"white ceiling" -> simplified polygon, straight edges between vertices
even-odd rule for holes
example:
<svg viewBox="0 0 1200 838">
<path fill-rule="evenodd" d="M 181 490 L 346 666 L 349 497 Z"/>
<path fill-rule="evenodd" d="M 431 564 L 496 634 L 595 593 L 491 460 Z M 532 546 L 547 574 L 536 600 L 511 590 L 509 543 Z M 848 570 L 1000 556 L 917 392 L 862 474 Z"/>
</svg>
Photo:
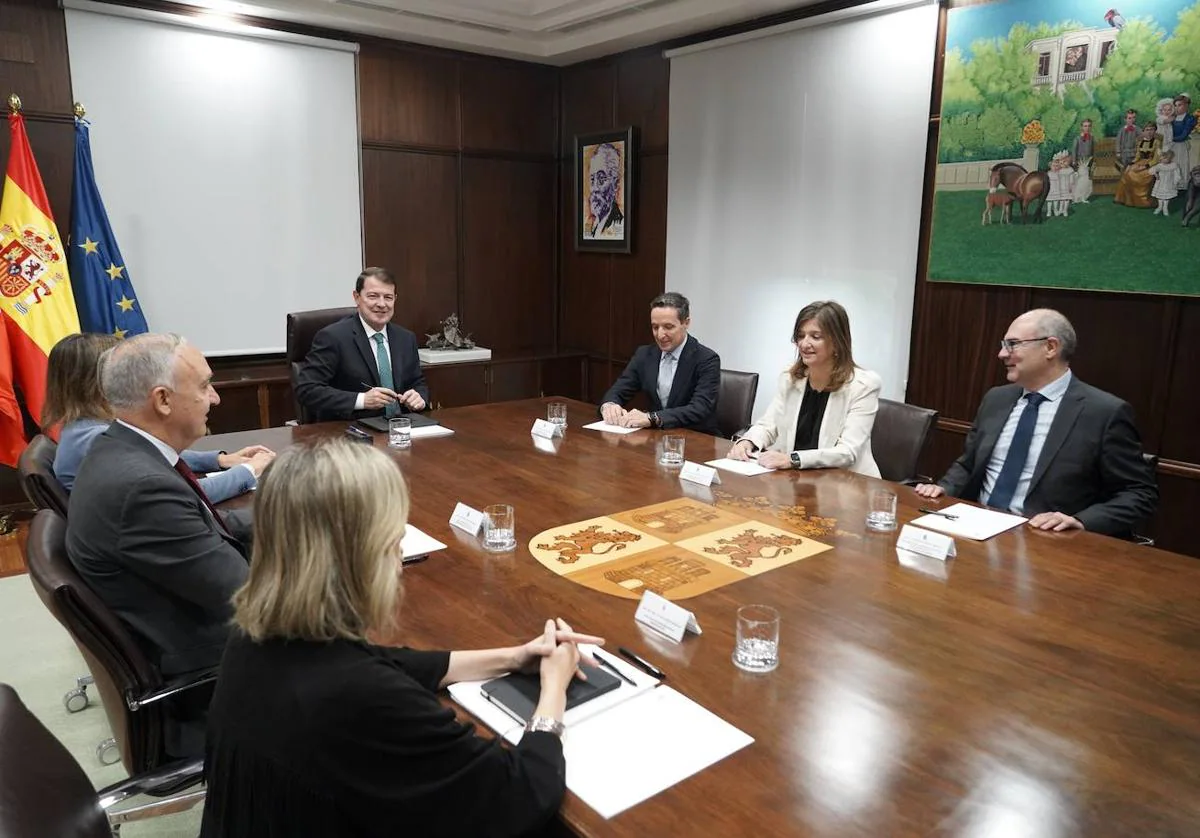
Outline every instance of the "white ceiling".
<svg viewBox="0 0 1200 838">
<path fill-rule="evenodd" d="M 240 13 L 486 54 L 556 65 L 564 65 L 812 4 L 818 0 L 186 0 L 192 4 L 220 11 Z"/>
</svg>

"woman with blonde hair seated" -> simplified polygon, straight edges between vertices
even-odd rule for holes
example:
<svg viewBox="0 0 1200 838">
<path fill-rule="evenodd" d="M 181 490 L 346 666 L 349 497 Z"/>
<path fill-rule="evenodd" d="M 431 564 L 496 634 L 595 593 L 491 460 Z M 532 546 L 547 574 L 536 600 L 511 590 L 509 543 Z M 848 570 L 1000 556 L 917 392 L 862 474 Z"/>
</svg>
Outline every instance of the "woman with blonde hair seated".
<svg viewBox="0 0 1200 838">
<path fill-rule="evenodd" d="M 42 428 L 48 430 L 61 425 L 53 468 L 56 477 L 68 492 L 72 489 L 80 466 L 93 442 L 113 421 L 113 413 L 100 388 L 99 366 L 102 355 L 120 342 L 112 335 L 87 333 L 69 335 L 55 344 L 48 356 L 46 397 L 42 412 Z M 264 446 L 251 446 L 233 453 L 184 450 L 180 458 L 200 476 L 198 482 L 210 501 L 215 504 L 249 490 L 255 485 L 257 477 L 275 455 Z"/>
<path fill-rule="evenodd" d="M 876 373 L 857 367 L 853 359 L 849 318 L 844 308 L 834 301 L 813 302 L 801 310 L 794 324 L 792 340 L 797 350 L 797 361 L 779 378 L 779 389 L 765 415 L 735 442 L 728 456 L 745 461 L 758 450 L 758 464 L 770 468 L 844 468 L 873 477 L 881 476 L 871 452 L 870 438 L 878 406 L 881 379 Z"/>
<path fill-rule="evenodd" d="M 401 599 L 401 543 L 409 508 L 408 491 L 394 460 L 373 447 L 335 440 L 288 449 L 268 468 L 256 496 L 254 544 L 247 583 L 234 595 L 235 627 L 225 653 L 209 714 L 205 769 L 207 792 L 201 838 L 268 836 L 504 836 L 525 834 L 546 824 L 558 810 L 565 788 L 565 763 L 560 739 L 566 692 L 580 665 L 579 642 L 603 643 L 602 639 L 574 633 L 563 621 L 547 621 L 542 635 L 522 645 L 483 651 L 430 652 L 378 646 L 370 638 L 390 635 Z M 456 681 L 488 678 L 516 670 L 540 671 L 540 700 L 519 744 L 514 749 L 478 736 L 438 700 L 437 691 Z"/>
</svg>

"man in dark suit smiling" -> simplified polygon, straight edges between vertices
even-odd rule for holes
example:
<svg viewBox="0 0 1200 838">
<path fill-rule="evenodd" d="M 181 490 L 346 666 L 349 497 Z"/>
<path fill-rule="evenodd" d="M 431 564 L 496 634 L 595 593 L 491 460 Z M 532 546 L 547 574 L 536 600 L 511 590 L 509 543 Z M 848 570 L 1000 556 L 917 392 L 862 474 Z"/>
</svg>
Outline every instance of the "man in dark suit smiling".
<svg viewBox="0 0 1200 838">
<path fill-rule="evenodd" d="M 314 415 L 316 421 L 398 415 L 404 410 L 421 411 L 429 399 L 428 389 L 420 367 L 417 342 L 413 333 L 390 322 L 395 309 L 396 283 L 389 270 L 377 267 L 366 269 L 358 276 L 353 296 L 358 312 L 317 332 L 298 375 L 296 396 Z"/>
<path fill-rule="evenodd" d="M 651 301 L 651 328 L 656 344 L 643 346 L 638 349 L 619 378 L 603 397 L 600 412 L 606 422 L 626 427 L 687 428 L 718 435 L 716 411 L 720 378 L 720 357 L 689 334 L 690 308 L 687 298 L 677 292 L 666 292 Z M 623 406 L 639 391 L 646 393 L 652 406 L 650 411 L 626 410 Z"/>
</svg>

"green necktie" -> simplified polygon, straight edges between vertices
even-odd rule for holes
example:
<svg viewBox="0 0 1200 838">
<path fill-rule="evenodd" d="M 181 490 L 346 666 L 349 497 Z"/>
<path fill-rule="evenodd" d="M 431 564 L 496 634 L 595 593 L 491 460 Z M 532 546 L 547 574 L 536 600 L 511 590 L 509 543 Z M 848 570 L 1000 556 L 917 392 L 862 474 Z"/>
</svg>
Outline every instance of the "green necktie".
<svg viewBox="0 0 1200 838">
<path fill-rule="evenodd" d="M 394 391 L 394 386 L 390 361 L 382 332 L 371 335 L 376 347 L 376 356 L 380 382 L 380 386 Z M 399 411 L 398 403 L 393 402 L 385 408 L 385 416 L 392 416 Z"/>
</svg>

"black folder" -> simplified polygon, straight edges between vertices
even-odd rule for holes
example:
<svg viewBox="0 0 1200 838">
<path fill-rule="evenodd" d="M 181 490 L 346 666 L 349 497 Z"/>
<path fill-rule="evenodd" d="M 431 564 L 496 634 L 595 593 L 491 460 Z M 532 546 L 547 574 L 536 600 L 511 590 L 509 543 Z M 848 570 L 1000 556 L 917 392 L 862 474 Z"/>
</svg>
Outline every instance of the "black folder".
<svg viewBox="0 0 1200 838">
<path fill-rule="evenodd" d="M 411 422 L 411 427 L 415 428 L 438 425 L 439 421 L 429 416 L 418 413 L 404 413 L 391 418 L 408 418 Z M 382 416 L 357 419 L 357 423 L 379 432 L 388 432 L 388 418 Z"/>
<path fill-rule="evenodd" d="M 514 673 L 482 684 L 481 690 L 486 698 L 514 718 L 526 723 L 532 716 L 540 696 L 540 676 L 536 673 Z M 619 687 L 620 682 L 617 677 L 600 668 L 581 664 L 581 668 L 589 680 L 573 679 L 566 695 L 566 709 L 571 709 Z"/>
</svg>

